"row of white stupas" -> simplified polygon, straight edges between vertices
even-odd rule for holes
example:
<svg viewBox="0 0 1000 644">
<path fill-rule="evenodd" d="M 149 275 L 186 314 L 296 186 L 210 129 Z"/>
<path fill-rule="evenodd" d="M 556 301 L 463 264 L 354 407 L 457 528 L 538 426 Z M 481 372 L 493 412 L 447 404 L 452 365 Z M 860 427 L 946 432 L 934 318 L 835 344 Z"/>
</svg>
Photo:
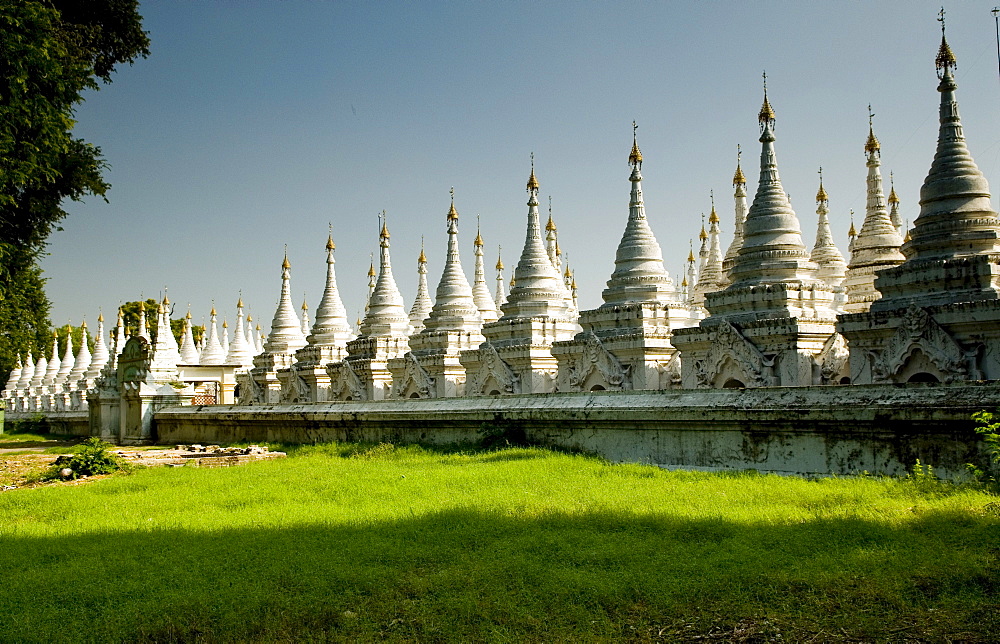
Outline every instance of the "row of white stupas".
<svg viewBox="0 0 1000 644">
<path fill-rule="evenodd" d="M 833 242 L 821 177 L 817 198 L 818 229 L 811 253 L 803 242 L 800 224 L 780 181 L 775 151 L 774 114 L 765 90 L 759 117 L 761 150 L 759 183 L 751 206 L 747 206 L 746 180 L 738 162 L 734 178 L 735 220 L 733 241 L 723 255 L 714 203 L 697 266 L 692 252 L 680 288 L 668 277 L 660 248 L 645 217 L 641 186 L 642 155 L 635 139 L 629 156 L 631 192 L 628 218 L 600 308 L 578 311 L 572 272 L 563 265 L 551 213 L 543 239 L 534 166 L 527 184 L 527 235 L 507 295 L 499 261 L 495 295 L 486 284 L 482 239 L 477 233 L 474 281 L 470 286 L 459 257 L 458 219 L 453 197 L 446 217 L 447 259 L 432 303 L 427 286 L 426 259 L 420 252 L 418 294 L 408 314 L 392 275 L 388 225 L 381 225 L 379 272 L 371 271 L 366 315 L 354 332 L 337 289 L 332 235 L 327 244 L 327 283 L 312 326 L 298 318 L 290 298 L 288 257 L 283 261 L 281 295 L 268 337 L 259 351 L 244 335 L 242 311 L 226 362 L 237 366 L 240 404 L 252 404 L 441 397 L 600 390 L 782 386 L 1000 379 L 1000 221 L 991 206 L 988 184 L 967 150 L 955 100 L 954 57 L 943 35 L 936 61 L 941 96 L 938 150 L 920 194 L 921 213 L 904 237 L 894 188 L 886 199 L 880 168 L 880 146 L 871 126 L 864 148 L 867 159 L 867 208 L 860 232 L 852 228 L 848 262 Z M 45 383 L 49 369 L 39 378 L 38 365 L 25 366 L 4 392 L 13 399 Z M 67 379 L 79 389 L 89 383 L 81 371 Z M 211 357 L 215 328 L 214 317 L 206 347 Z M 174 365 L 193 359 L 182 348 Z"/>
</svg>

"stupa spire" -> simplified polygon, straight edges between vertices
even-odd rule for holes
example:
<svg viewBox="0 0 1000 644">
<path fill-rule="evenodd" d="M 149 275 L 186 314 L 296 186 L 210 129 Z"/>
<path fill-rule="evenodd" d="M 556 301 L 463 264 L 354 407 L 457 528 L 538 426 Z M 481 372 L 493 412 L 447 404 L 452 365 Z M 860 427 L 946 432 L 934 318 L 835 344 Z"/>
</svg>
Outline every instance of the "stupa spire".
<svg viewBox="0 0 1000 644">
<path fill-rule="evenodd" d="M 184 326 L 180 348 L 181 363 L 193 365 L 199 363 L 198 352 L 194 342 L 192 325 L 191 322 L 192 316 L 189 308 L 184 319 Z"/>
<path fill-rule="evenodd" d="M 903 263 L 904 258 L 900 251 L 902 241 L 887 211 L 880 168 L 880 145 L 873 131 L 873 114 L 869 104 L 869 134 L 864 147 L 867 158 L 866 164 L 868 168 L 866 214 L 861 228 L 850 247 L 851 256 L 844 285 L 847 290 L 848 301 L 843 310 L 849 313 L 867 311 L 873 301 L 879 298 L 880 294 L 875 287 L 875 274 L 883 269 Z"/>
<path fill-rule="evenodd" d="M 425 322 L 427 331 L 477 331 L 482 327 L 482 323 L 471 287 L 468 282 L 461 265 L 458 237 L 458 214 L 454 205 L 454 188 L 451 192 L 451 206 L 447 216 L 448 249 L 444 268 L 436 290 L 435 304 Z"/>
<path fill-rule="evenodd" d="M 306 345 L 306 339 L 300 321 L 295 312 L 290 293 L 290 263 L 287 259 L 287 249 L 282 264 L 282 286 L 278 305 L 272 321 L 270 330 L 265 348 L 267 352 L 291 354 Z"/>
<path fill-rule="evenodd" d="M 902 235 L 903 222 L 899 210 L 900 201 L 895 191 L 894 186 L 893 173 L 890 171 L 890 181 L 891 189 L 887 200 L 890 210 L 889 215 L 894 227 L 896 228 L 897 234 Z"/>
<path fill-rule="evenodd" d="M 160 368 L 164 370 L 175 370 L 181 359 L 176 341 L 171 330 L 169 318 L 169 300 L 165 297 L 158 307 L 157 324 L 157 336 L 153 346 L 153 354 L 151 368 Z"/>
<path fill-rule="evenodd" d="M 245 334 L 244 327 L 244 305 L 241 295 L 237 303 L 237 317 L 233 339 L 229 346 L 225 360 L 225 364 L 234 364 L 243 367 L 251 367 L 253 363 L 253 358 L 255 354 L 255 347 Z"/>
<path fill-rule="evenodd" d="M 748 209 L 746 187 L 746 179 L 741 168 L 741 149 L 739 143 L 737 147 L 738 159 L 737 166 L 733 180 L 735 205 L 734 212 L 734 231 L 733 238 L 726 252 L 723 262 L 723 271 L 720 277 L 720 283 L 728 284 L 730 280 L 730 272 L 736 260 L 739 250 L 743 245 L 744 225 Z"/>
<path fill-rule="evenodd" d="M 633 120 L 633 145 L 628 160 L 631 169 L 629 179 L 630 184 L 629 213 L 624 232 L 616 251 L 615 268 L 602 295 L 605 306 L 612 306 L 628 302 L 657 301 L 673 301 L 677 299 L 676 289 L 663 263 L 662 250 L 652 231 L 645 214 L 641 181 L 642 154 L 637 143 L 637 124 Z"/>
<path fill-rule="evenodd" d="M 309 310 L 305 293 L 304 294 L 303 301 L 301 307 L 302 312 L 301 327 L 303 336 L 307 336 L 310 332 L 310 323 L 308 313 L 308 308 Z"/>
<path fill-rule="evenodd" d="M 842 254 L 835 244 L 828 218 L 828 196 L 823 186 L 822 173 L 822 168 L 819 168 L 819 188 L 816 195 L 818 222 L 816 240 L 809 259 L 818 265 L 817 277 L 822 280 L 830 287 L 839 287 L 843 282 L 846 274 L 847 264 Z"/>
<path fill-rule="evenodd" d="M 225 361 L 226 354 L 223 350 L 218 337 L 217 322 L 217 312 L 213 303 L 210 315 L 210 321 L 207 333 L 207 339 L 204 340 L 204 346 L 201 352 L 200 359 L 200 364 L 209 365 L 214 365 L 223 364 Z"/>
<path fill-rule="evenodd" d="M 715 291 L 720 289 L 720 278 L 722 274 L 722 254 L 720 242 L 720 235 L 719 218 L 716 212 L 714 201 L 714 194 L 710 193 L 711 203 L 711 210 L 709 218 L 708 247 L 703 266 L 699 273 L 699 279 L 695 288 L 697 300 L 702 301 L 706 293 Z"/>
<path fill-rule="evenodd" d="M 149 342 L 151 342 L 151 335 L 147 323 L 145 311 L 145 306 L 142 295 L 140 295 L 138 319 L 138 328 L 136 332 L 136 335 L 145 339 Z"/>
<path fill-rule="evenodd" d="M 5 398 L 10 397 L 12 393 L 16 391 L 22 374 L 23 367 L 20 354 L 18 353 L 14 367 L 10 374 L 4 390 Z M 58 347 L 58 342 L 56 342 L 56 347 Z"/>
<path fill-rule="evenodd" d="M 745 286 L 770 283 L 811 281 L 815 279 L 816 266 L 809 259 L 809 254 L 803 243 L 799 221 L 781 184 L 774 147 L 775 114 L 768 99 L 765 74 L 764 101 L 758 116 L 761 132 L 760 141 L 762 145 L 758 188 L 744 224 L 744 240 L 730 275 L 732 283 Z"/>
<path fill-rule="evenodd" d="M 67 382 L 70 374 L 75 364 L 75 356 L 73 351 L 72 328 L 71 324 L 67 324 L 67 337 L 64 352 L 61 360 L 60 367 L 55 380 L 55 384 L 61 384 Z"/>
<path fill-rule="evenodd" d="M 505 279 L 503 274 L 504 266 L 501 255 L 502 251 L 502 247 L 498 245 L 498 259 L 494 269 L 497 271 L 496 278 L 496 289 L 494 299 L 498 315 L 501 311 L 501 307 L 506 303 Z"/>
<path fill-rule="evenodd" d="M 410 325 L 413 333 L 419 333 L 425 327 L 425 321 L 430 313 L 433 306 L 429 293 L 427 278 L 427 259 L 424 250 L 424 241 L 422 236 L 421 241 L 421 251 L 417 263 L 418 283 L 416 295 L 408 316 Z M 447 217 L 451 217 L 450 211 Z M 454 209 L 454 203 L 451 208 Z"/>
<path fill-rule="evenodd" d="M 93 379 L 99 376 L 103 368 L 108 362 L 110 357 L 110 353 L 104 338 L 104 320 L 103 313 L 99 312 L 98 323 L 95 341 L 95 345 L 92 357 L 91 362 L 85 375 L 89 379 Z M 166 329 L 170 328 L 168 318 Z"/>
<path fill-rule="evenodd" d="M 50 385 L 54 383 L 60 367 L 60 362 L 58 348 L 58 333 L 54 328 L 52 335 L 53 346 L 51 356 L 48 361 L 46 371 L 42 383 L 44 385 Z"/>
<path fill-rule="evenodd" d="M 908 260 L 945 259 L 996 252 L 1000 235 L 1000 224 L 990 202 L 989 184 L 968 151 L 961 123 L 956 95 L 957 84 L 954 77 L 957 61 L 945 38 L 943 8 L 939 17 L 942 27 L 942 40 L 935 62 L 939 81 L 938 90 L 941 94 L 939 134 L 936 153 L 928 174 L 920 190 L 920 213 L 910 231 L 911 240 L 903 245 L 902 252 Z"/>
<path fill-rule="evenodd" d="M 31 350 L 29 350 L 22 366 L 20 377 L 17 383 L 16 389 L 22 391 L 26 390 L 29 387 L 35 371 L 35 362 L 34 362 Z"/>
<path fill-rule="evenodd" d="M 346 309 L 342 301 L 336 280 L 334 252 L 336 248 L 332 236 L 332 224 L 326 245 L 327 255 L 326 282 L 321 300 L 316 310 L 316 315 L 311 334 L 307 339 L 310 344 L 327 345 L 341 344 L 351 338 L 353 334 L 347 316 Z"/>
<path fill-rule="evenodd" d="M 528 195 L 528 213 L 525 243 L 518 263 L 514 271 L 513 282 L 507 301 L 502 309 L 504 314 L 501 319 L 536 317 L 566 317 L 570 316 L 566 288 L 542 244 L 538 207 L 538 197 L 539 183 L 534 173 L 533 154 L 532 157 L 532 170 L 526 188 Z"/>
<path fill-rule="evenodd" d="M 483 323 L 495 321 L 498 317 L 495 301 L 490 293 L 485 276 L 484 244 L 481 234 L 477 215 L 477 234 L 474 242 L 475 262 L 474 279 L 472 289 L 475 302 Z"/>
<path fill-rule="evenodd" d="M 390 252 L 390 236 L 385 218 L 385 211 L 381 213 L 382 223 L 380 234 L 380 267 L 377 280 L 369 302 L 369 307 L 360 329 L 363 336 L 386 336 L 407 337 L 409 328 L 409 322 L 402 297 L 395 282 L 391 269 Z"/>
<path fill-rule="evenodd" d="M 124 324 L 123 313 L 121 306 L 119 306 L 117 313 L 116 325 L 113 332 L 112 338 L 112 344 L 110 348 L 109 364 L 112 368 L 117 365 L 118 357 L 124 347 L 126 339 Z"/>
<path fill-rule="evenodd" d="M 89 347 L 89 333 L 87 328 L 86 319 L 81 322 L 81 345 L 74 359 L 74 365 L 68 377 L 68 382 L 74 386 L 84 375 L 87 371 L 91 363 L 92 357 Z"/>
</svg>

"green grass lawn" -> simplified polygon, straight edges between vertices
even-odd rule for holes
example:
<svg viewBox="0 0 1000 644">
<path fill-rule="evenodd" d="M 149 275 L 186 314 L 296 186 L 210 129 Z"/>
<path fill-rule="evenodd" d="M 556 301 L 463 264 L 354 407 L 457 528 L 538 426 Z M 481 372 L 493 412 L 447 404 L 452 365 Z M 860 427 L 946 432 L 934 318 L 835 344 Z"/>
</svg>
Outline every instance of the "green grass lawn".
<svg viewBox="0 0 1000 644">
<path fill-rule="evenodd" d="M 875 478 L 805 480 L 788 477 L 663 471 L 649 466 L 609 464 L 594 457 L 515 448 L 496 452 L 460 453 L 385 446 L 365 451 L 339 444 L 298 449 L 289 459 L 227 469 L 155 468 L 80 486 L 11 491 L 0 495 L 0 642 L 140 641 L 575 641 L 708 639 L 762 641 L 778 636 L 787 641 L 946 639 L 990 641 L 1000 636 L 1000 514 L 995 497 L 970 489 Z"/>
</svg>

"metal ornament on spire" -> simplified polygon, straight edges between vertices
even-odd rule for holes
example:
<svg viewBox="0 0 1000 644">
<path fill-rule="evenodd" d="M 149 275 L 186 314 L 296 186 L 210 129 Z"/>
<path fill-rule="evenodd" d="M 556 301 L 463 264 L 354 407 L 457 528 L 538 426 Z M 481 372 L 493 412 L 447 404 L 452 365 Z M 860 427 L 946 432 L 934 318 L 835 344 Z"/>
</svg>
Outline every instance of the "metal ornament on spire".
<svg viewBox="0 0 1000 644">
<path fill-rule="evenodd" d="M 819 167 L 818 173 L 819 175 L 819 188 L 816 195 L 816 201 L 819 203 L 828 201 L 828 196 L 825 190 L 823 185 L 822 172 L 822 167 Z"/>
<path fill-rule="evenodd" d="M 764 100 L 758 116 L 761 130 L 763 134 L 765 127 L 773 129 L 775 121 L 775 113 L 768 100 L 766 80 L 766 70 L 762 75 L 763 80 Z"/>
<path fill-rule="evenodd" d="M 636 121 L 633 121 L 633 145 L 629 157 L 629 164 L 636 168 L 641 169 L 642 161 L 642 155 L 637 143 L 637 126 Z"/>
<path fill-rule="evenodd" d="M 869 134 L 864 147 L 866 153 L 878 153 L 880 156 L 880 144 L 873 131 L 873 120 L 874 114 L 871 108 L 871 104 L 868 105 L 869 129 Z"/>
<path fill-rule="evenodd" d="M 941 23 L 942 39 L 938 53 L 935 59 L 935 65 L 939 79 L 943 80 L 947 72 L 952 71 L 957 68 L 957 60 L 950 48 L 946 40 L 945 33 L 945 12 L 944 7 L 941 7 L 937 20 Z"/>
</svg>

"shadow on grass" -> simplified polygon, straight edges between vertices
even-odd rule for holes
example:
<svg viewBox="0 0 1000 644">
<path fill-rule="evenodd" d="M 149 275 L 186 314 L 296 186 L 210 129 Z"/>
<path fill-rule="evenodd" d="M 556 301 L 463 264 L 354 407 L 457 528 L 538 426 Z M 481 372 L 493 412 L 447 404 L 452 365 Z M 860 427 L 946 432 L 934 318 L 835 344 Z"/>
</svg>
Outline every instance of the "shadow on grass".
<svg viewBox="0 0 1000 644">
<path fill-rule="evenodd" d="M 80 443 L 80 440 L 24 440 L 18 441 L 0 442 L 0 449 L 6 450 L 9 449 L 30 449 L 64 447 L 72 447 Z"/>
<path fill-rule="evenodd" d="M 308 525 L 277 529 L 228 529 L 205 533 L 143 524 L 130 531 L 55 538 L 8 538 L 0 544 L 0 640 L 23 642 L 78 641 L 232 641 L 315 640 L 484 641 L 689 640 L 699 636 L 730 641 L 760 641 L 779 636 L 786 640 L 909 639 L 992 641 L 1000 631 L 998 609 L 997 519 L 968 513 L 929 511 L 898 527 L 857 519 L 817 519 L 794 525 L 743 525 L 721 520 L 691 520 L 602 512 L 521 517 L 468 509 L 369 525 Z"/>
</svg>

